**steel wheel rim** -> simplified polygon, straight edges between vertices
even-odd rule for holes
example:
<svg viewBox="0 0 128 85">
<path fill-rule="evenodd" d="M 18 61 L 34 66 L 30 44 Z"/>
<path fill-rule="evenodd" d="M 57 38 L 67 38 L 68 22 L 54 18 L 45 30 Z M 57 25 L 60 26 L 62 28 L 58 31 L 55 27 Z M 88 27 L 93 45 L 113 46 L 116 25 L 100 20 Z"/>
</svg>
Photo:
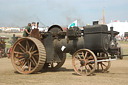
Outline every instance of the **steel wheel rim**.
<svg viewBox="0 0 128 85">
<path fill-rule="evenodd" d="M 72 62 L 73 67 L 76 73 L 80 75 L 85 75 L 89 76 L 90 75 L 94 72 L 97 65 L 97 60 L 95 54 L 91 51 L 87 49 L 82 49 L 78 50 L 78 51 L 74 53 L 73 57 Z"/>
<path fill-rule="evenodd" d="M 46 57 L 46 53 L 44 51 L 43 54 L 41 54 L 42 52 L 38 49 L 40 49 L 38 45 L 37 46 L 38 42 L 39 41 L 40 43 L 38 44 L 42 43 L 38 40 L 34 38 L 22 38 L 18 40 L 13 46 L 11 56 L 12 63 L 15 69 L 20 73 L 26 74 L 33 73 L 34 73 L 40 70 L 43 65 L 44 64 L 40 61 L 45 61 Z M 41 55 L 45 56 L 43 60 L 41 57 L 42 57 Z M 34 42 L 37 41 L 37 43 Z M 18 52 L 16 51 L 17 49 L 18 51 Z M 41 47 L 42 49 L 42 46 Z"/>
</svg>

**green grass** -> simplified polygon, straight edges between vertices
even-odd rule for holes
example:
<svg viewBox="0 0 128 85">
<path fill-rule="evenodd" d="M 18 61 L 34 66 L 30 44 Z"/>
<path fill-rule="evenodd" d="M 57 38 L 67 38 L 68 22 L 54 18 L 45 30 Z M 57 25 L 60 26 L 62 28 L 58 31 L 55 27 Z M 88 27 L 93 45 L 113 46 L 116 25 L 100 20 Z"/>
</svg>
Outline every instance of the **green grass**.
<svg viewBox="0 0 128 85">
<path fill-rule="evenodd" d="M 128 41 L 124 42 L 126 41 L 119 41 L 121 45 L 122 44 L 128 44 Z"/>
<path fill-rule="evenodd" d="M 11 44 L 6 44 L 6 47 L 9 48 L 11 47 Z"/>
<path fill-rule="evenodd" d="M 122 41 L 120 41 L 120 44 L 123 50 L 123 54 L 125 55 L 128 54 L 128 42 Z"/>
</svg>

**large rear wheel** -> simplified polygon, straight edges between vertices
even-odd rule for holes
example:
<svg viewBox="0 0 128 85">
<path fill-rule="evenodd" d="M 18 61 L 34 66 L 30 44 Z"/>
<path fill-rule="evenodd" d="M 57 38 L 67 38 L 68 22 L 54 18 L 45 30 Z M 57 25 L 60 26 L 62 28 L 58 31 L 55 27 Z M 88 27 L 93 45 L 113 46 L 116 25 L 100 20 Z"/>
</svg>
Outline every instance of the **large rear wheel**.
<svg viewBox="0 0 128 85">
<path fill-rule="evenodd" d="M 12 51 L 11 56 L 12 63 L 15 69 L 20 73 L 24 74 L 28 74 L 37 72 L 41 70 L 45 63 L 46 58 L 46 54 L 45 49 L 42 43 L 38 39 L 29 37 L 25 37 L 27 38 L 21 38 L 17 40 L 14 44 L 11 53 Z"/>
</svg>

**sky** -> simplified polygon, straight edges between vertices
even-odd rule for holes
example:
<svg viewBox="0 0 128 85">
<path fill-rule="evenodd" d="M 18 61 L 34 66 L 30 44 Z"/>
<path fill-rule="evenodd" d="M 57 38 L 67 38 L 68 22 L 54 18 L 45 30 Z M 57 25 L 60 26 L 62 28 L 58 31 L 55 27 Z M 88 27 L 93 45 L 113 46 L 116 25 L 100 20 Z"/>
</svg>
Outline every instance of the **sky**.
<svg viewBox="0 0 128 85">
<path fill-rule="evenodd" d="M 66 26 L 72 23 L 73 21 L 78 20 L 78 25 L 83 25 L 81 26 L 88 24 L 92 24 L 92 21 L 98 20 L 103 18 L 103 9 L 105 9 L 105 20 L 106 24 L 111 22 L 111 20 L 118 20 L 122 21 L 122 22 L 127 20 L 128 22 L 128 0 L 0 0 L 0 27 L 4 26 L 17 26 L 22 27 L 27 25 L 27 23 L 35 22 L 39 22 L 40 24 L 40 26 L 50 26 L 54 24 L 57 24 L 61 26 Z"/>
</svg>

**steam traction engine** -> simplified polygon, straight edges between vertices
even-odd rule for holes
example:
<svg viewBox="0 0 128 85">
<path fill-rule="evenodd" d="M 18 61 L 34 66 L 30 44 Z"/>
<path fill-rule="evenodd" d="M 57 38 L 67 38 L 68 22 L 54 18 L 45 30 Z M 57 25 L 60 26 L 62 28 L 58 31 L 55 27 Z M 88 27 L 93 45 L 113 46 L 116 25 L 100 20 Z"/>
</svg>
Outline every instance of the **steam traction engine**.
<svg viewBox="0 0 128 85">
<path fill-rule="evenodd" d="M 83 30 L 81 30 L 77 27 L 73 27 L 69 28 L 65 33 L 63 30 L 60 26 L 56 25 L 52 25 L 48 30 L 48 32 L 41 32 L 37 29 L 32 30 L 32 32 L 29 37 L 23 37 L 16 40 L 14 44 L 12 49 L 11 56 L 12 63 L 15 69 L 20 73 L 25 74 L 34 73 L 39 71 L 42 69 L 52 70 L 56 70 L 60 68 L 64 63 L 66 58 L 66 53 L 70 53 L 72 56 L 72 62 L 73 68 L 77 74 L 82 75 L 90 75 L 96 70 L 101 71 L 103 72 L 108 70 L 110 66 L 110 60 L 115 59 L 116 59 L 116 57 L 122 58 L 121 53 L 122 52 L 115 39 L 114 36 L 118 34 L 118 32 L 112 30 L 114 29 L 112 27 L 110 32 L 108 29 L 106 25 L 99 25 L 85 26 Z"/>
</svg>

